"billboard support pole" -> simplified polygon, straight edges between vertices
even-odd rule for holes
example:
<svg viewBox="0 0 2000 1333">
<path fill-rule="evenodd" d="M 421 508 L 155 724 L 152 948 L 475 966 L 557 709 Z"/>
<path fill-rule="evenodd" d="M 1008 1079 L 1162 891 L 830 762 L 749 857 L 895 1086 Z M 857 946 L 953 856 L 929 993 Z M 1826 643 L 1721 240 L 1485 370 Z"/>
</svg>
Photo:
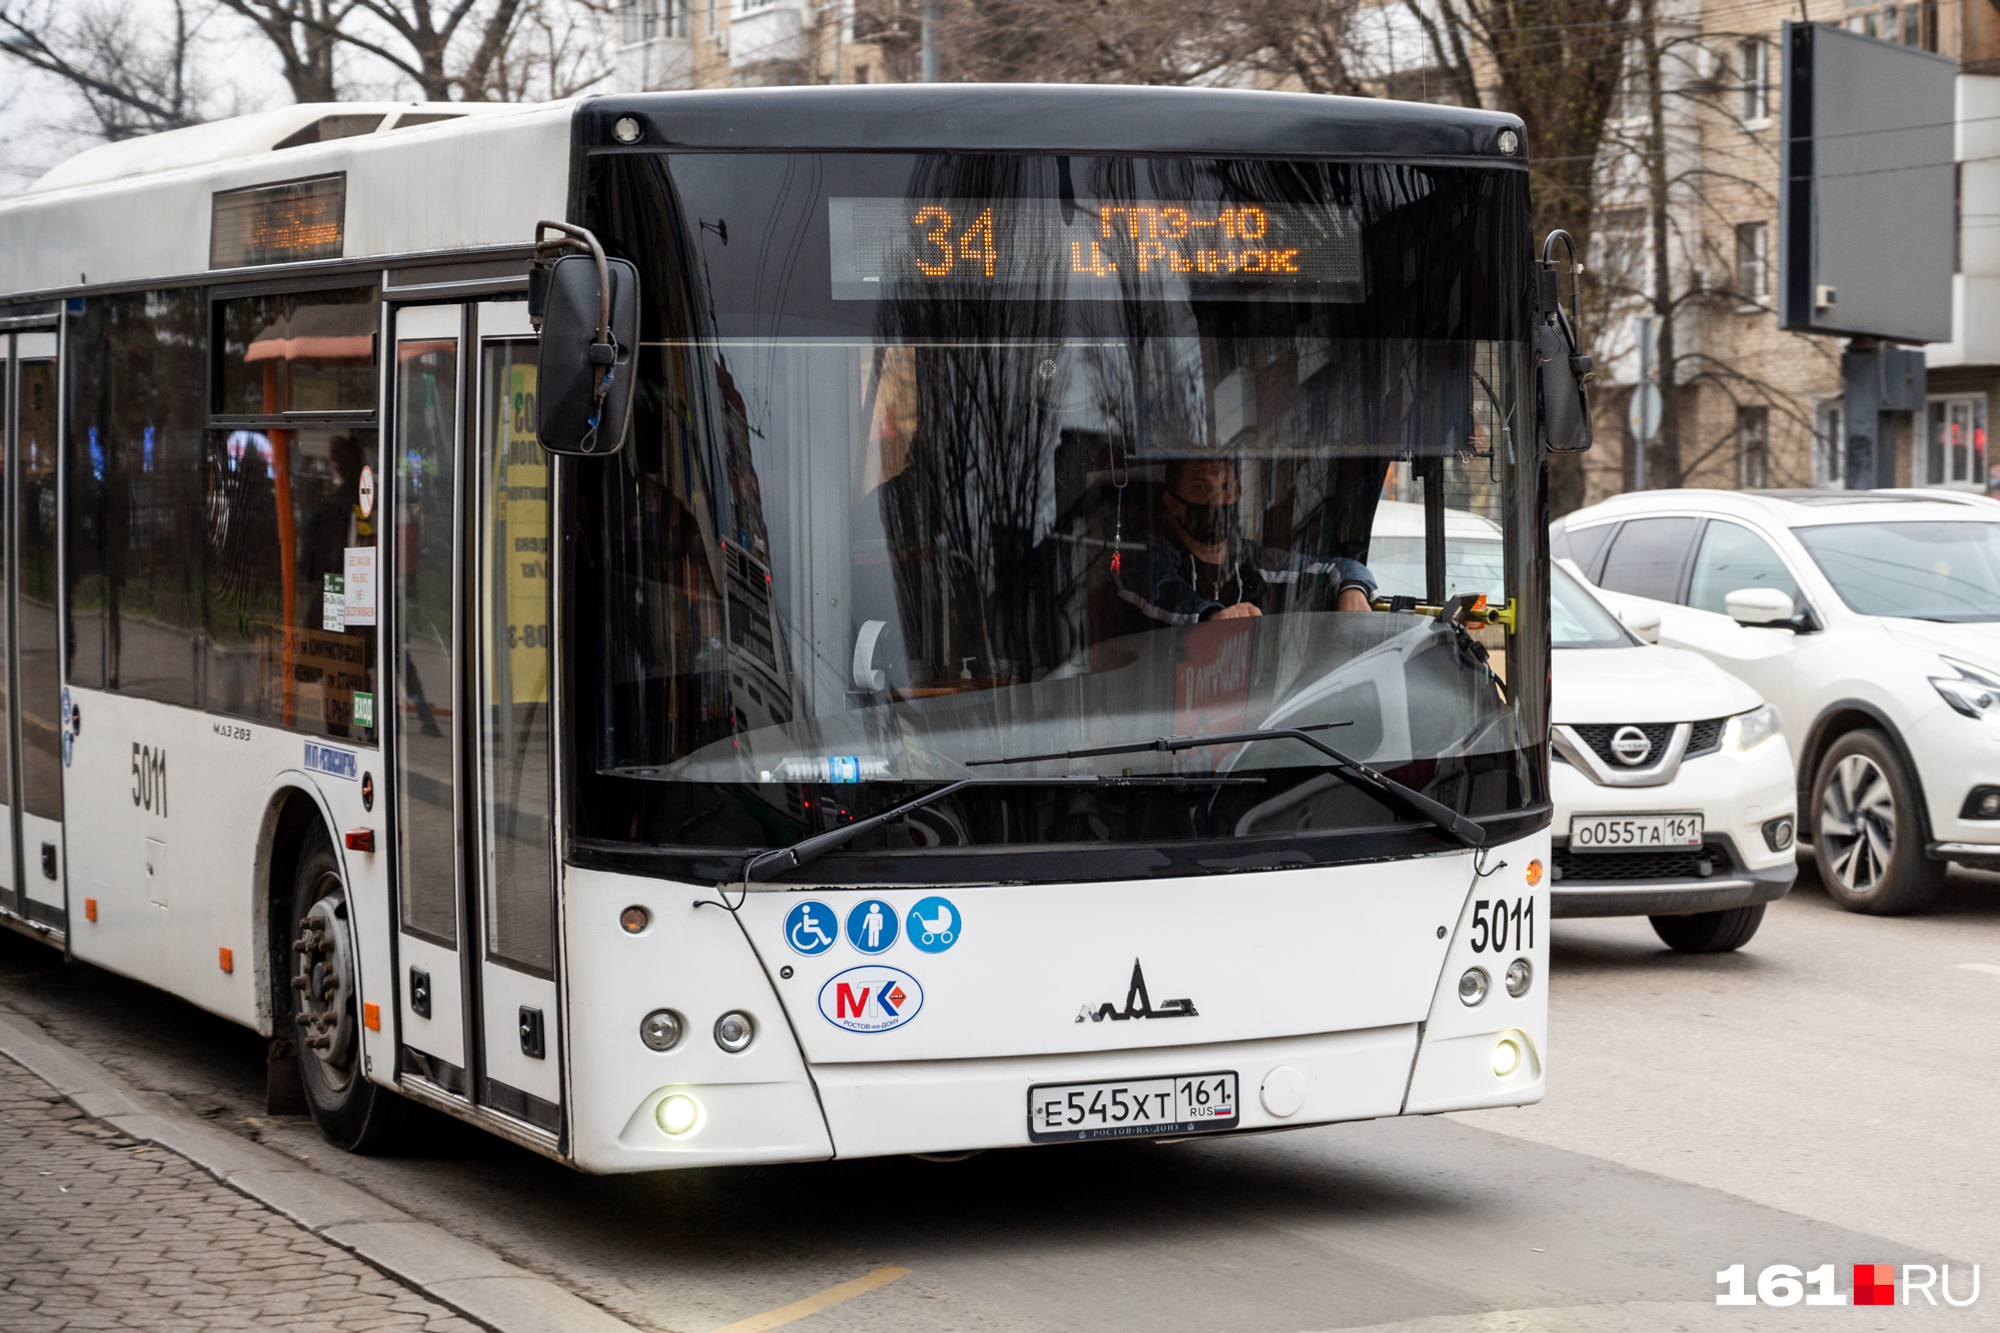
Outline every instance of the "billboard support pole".
<svg viewBox="0 0 2000 1333">
<path fill-rule="evenodd" d="M 1921 348 L 1900 347 L 1869 338 L 1851 338 L 1842 356 L 1843 416 L 1847 432 L 1845 483 L 1850 490 L 1896 487 L 1897 442 L 1906 422 L 1909 427 L 1913 462 L 1920 441 L 1927 384 L 1925 358 Z"/>
</svg>

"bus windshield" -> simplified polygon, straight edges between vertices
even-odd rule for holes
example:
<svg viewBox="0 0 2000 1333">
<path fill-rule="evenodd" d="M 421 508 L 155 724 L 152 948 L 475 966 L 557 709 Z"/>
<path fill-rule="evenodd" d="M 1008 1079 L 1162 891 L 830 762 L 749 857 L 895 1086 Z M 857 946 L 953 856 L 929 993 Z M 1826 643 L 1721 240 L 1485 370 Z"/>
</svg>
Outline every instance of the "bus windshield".
<svg viewBox="0 0 2000 1333">
<path fill-rule="evenodd" d="M 1524 358 L 1525 192 L 1516 175 L 1484 169 L 1285 162 L 929 155 L 623 155 L 592 159 L 590 226 L 641 270 L 644 307 L 635 431 L 618 457 L 577 464 L 570 587 L 573 841 L 657 850 L 668 870 L 727 878 L 713 851 L 778 847 L 987 769 L 977 761 L 1177 736 L 1321 725 L 1339 750 L 1474 818 L 1508 813 L 1535 799 L 1548 588 L 1534 568 L 1538 471 Z M 1364 856 L 1363 834 L 1422 849 L 1440 834 L 1408 811 L 1328 778 L 1325 756 L 1292 741 L 1018 765 L 1013 783 L 956 793 L 814 865 L 815 876 L 888 880 L 1017 873 L 975 862 L 990 853 L 1122 851 L 1118 873 L 1166 873 L 1190 857 L 1248 865 Z M 1512 634 L 1440 618 L 1438 605 L 1462 593 L 1520 607 Z M 1044 779 L 1118 778 L 1091 790 Z"/>
</svg>

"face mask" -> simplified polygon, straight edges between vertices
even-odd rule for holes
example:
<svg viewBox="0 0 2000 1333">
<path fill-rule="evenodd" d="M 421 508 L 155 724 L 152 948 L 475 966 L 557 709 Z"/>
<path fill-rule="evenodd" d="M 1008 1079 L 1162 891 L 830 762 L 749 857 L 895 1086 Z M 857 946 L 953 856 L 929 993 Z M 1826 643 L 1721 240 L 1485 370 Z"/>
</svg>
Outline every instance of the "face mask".
<svg viewBox="0 0 2000 1333">
<path fill-rule="evenodd" d="M 1204 544 L 1214 544 L 1234 535 L 1237 527 L 1238 518 L 1236 505 L 1207 505 L 1178 501 L 1184 510 L 1178 521 L 1190 538 Z"/>
</svg>

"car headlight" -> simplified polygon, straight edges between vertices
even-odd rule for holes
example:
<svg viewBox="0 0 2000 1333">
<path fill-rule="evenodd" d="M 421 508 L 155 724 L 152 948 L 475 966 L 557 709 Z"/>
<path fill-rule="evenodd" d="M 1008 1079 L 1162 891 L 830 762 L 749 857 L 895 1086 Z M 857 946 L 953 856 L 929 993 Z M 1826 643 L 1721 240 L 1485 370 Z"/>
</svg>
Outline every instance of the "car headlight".
<svg viewBox="0 0 2000 1333">
<path fill-rule="evenodd" d="M 1765 704 L 1755 709 L 1729 718 L 1724 731 L 1723 748 L 1738 754 L 1749 754 L 1782 735 L 1781 716 L 1773 705 Z"/>
<path fill-rule="evenodd" d="M 1953 677 L 1932 677 L 1930 682 L 1947 704 L 1962 715 L 1974 718 L 2000 717 L 2000 680 L 1994 673 L 1951 658 L 1942 658 L 1944 663 L 1960 674 Z"/>
</svg>

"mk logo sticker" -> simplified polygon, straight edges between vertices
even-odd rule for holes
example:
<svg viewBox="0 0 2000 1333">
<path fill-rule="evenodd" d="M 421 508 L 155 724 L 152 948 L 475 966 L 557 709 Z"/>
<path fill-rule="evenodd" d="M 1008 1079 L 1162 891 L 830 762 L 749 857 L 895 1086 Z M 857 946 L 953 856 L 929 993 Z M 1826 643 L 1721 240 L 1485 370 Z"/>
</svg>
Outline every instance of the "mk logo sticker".
<svg viewBox="0 0 2000 1333">
<path fill-rule="evenodd" d="M 914 1019 L 923 1002 L 923 989 L 914 977 L 898 969 L 877 965 L 867 965 L 849 969 L 828 980 L 819 991 L 818 1006 L 825 1020 L 845 1030 L 860 1033 L 885 1032 Z"/>
</svg>

